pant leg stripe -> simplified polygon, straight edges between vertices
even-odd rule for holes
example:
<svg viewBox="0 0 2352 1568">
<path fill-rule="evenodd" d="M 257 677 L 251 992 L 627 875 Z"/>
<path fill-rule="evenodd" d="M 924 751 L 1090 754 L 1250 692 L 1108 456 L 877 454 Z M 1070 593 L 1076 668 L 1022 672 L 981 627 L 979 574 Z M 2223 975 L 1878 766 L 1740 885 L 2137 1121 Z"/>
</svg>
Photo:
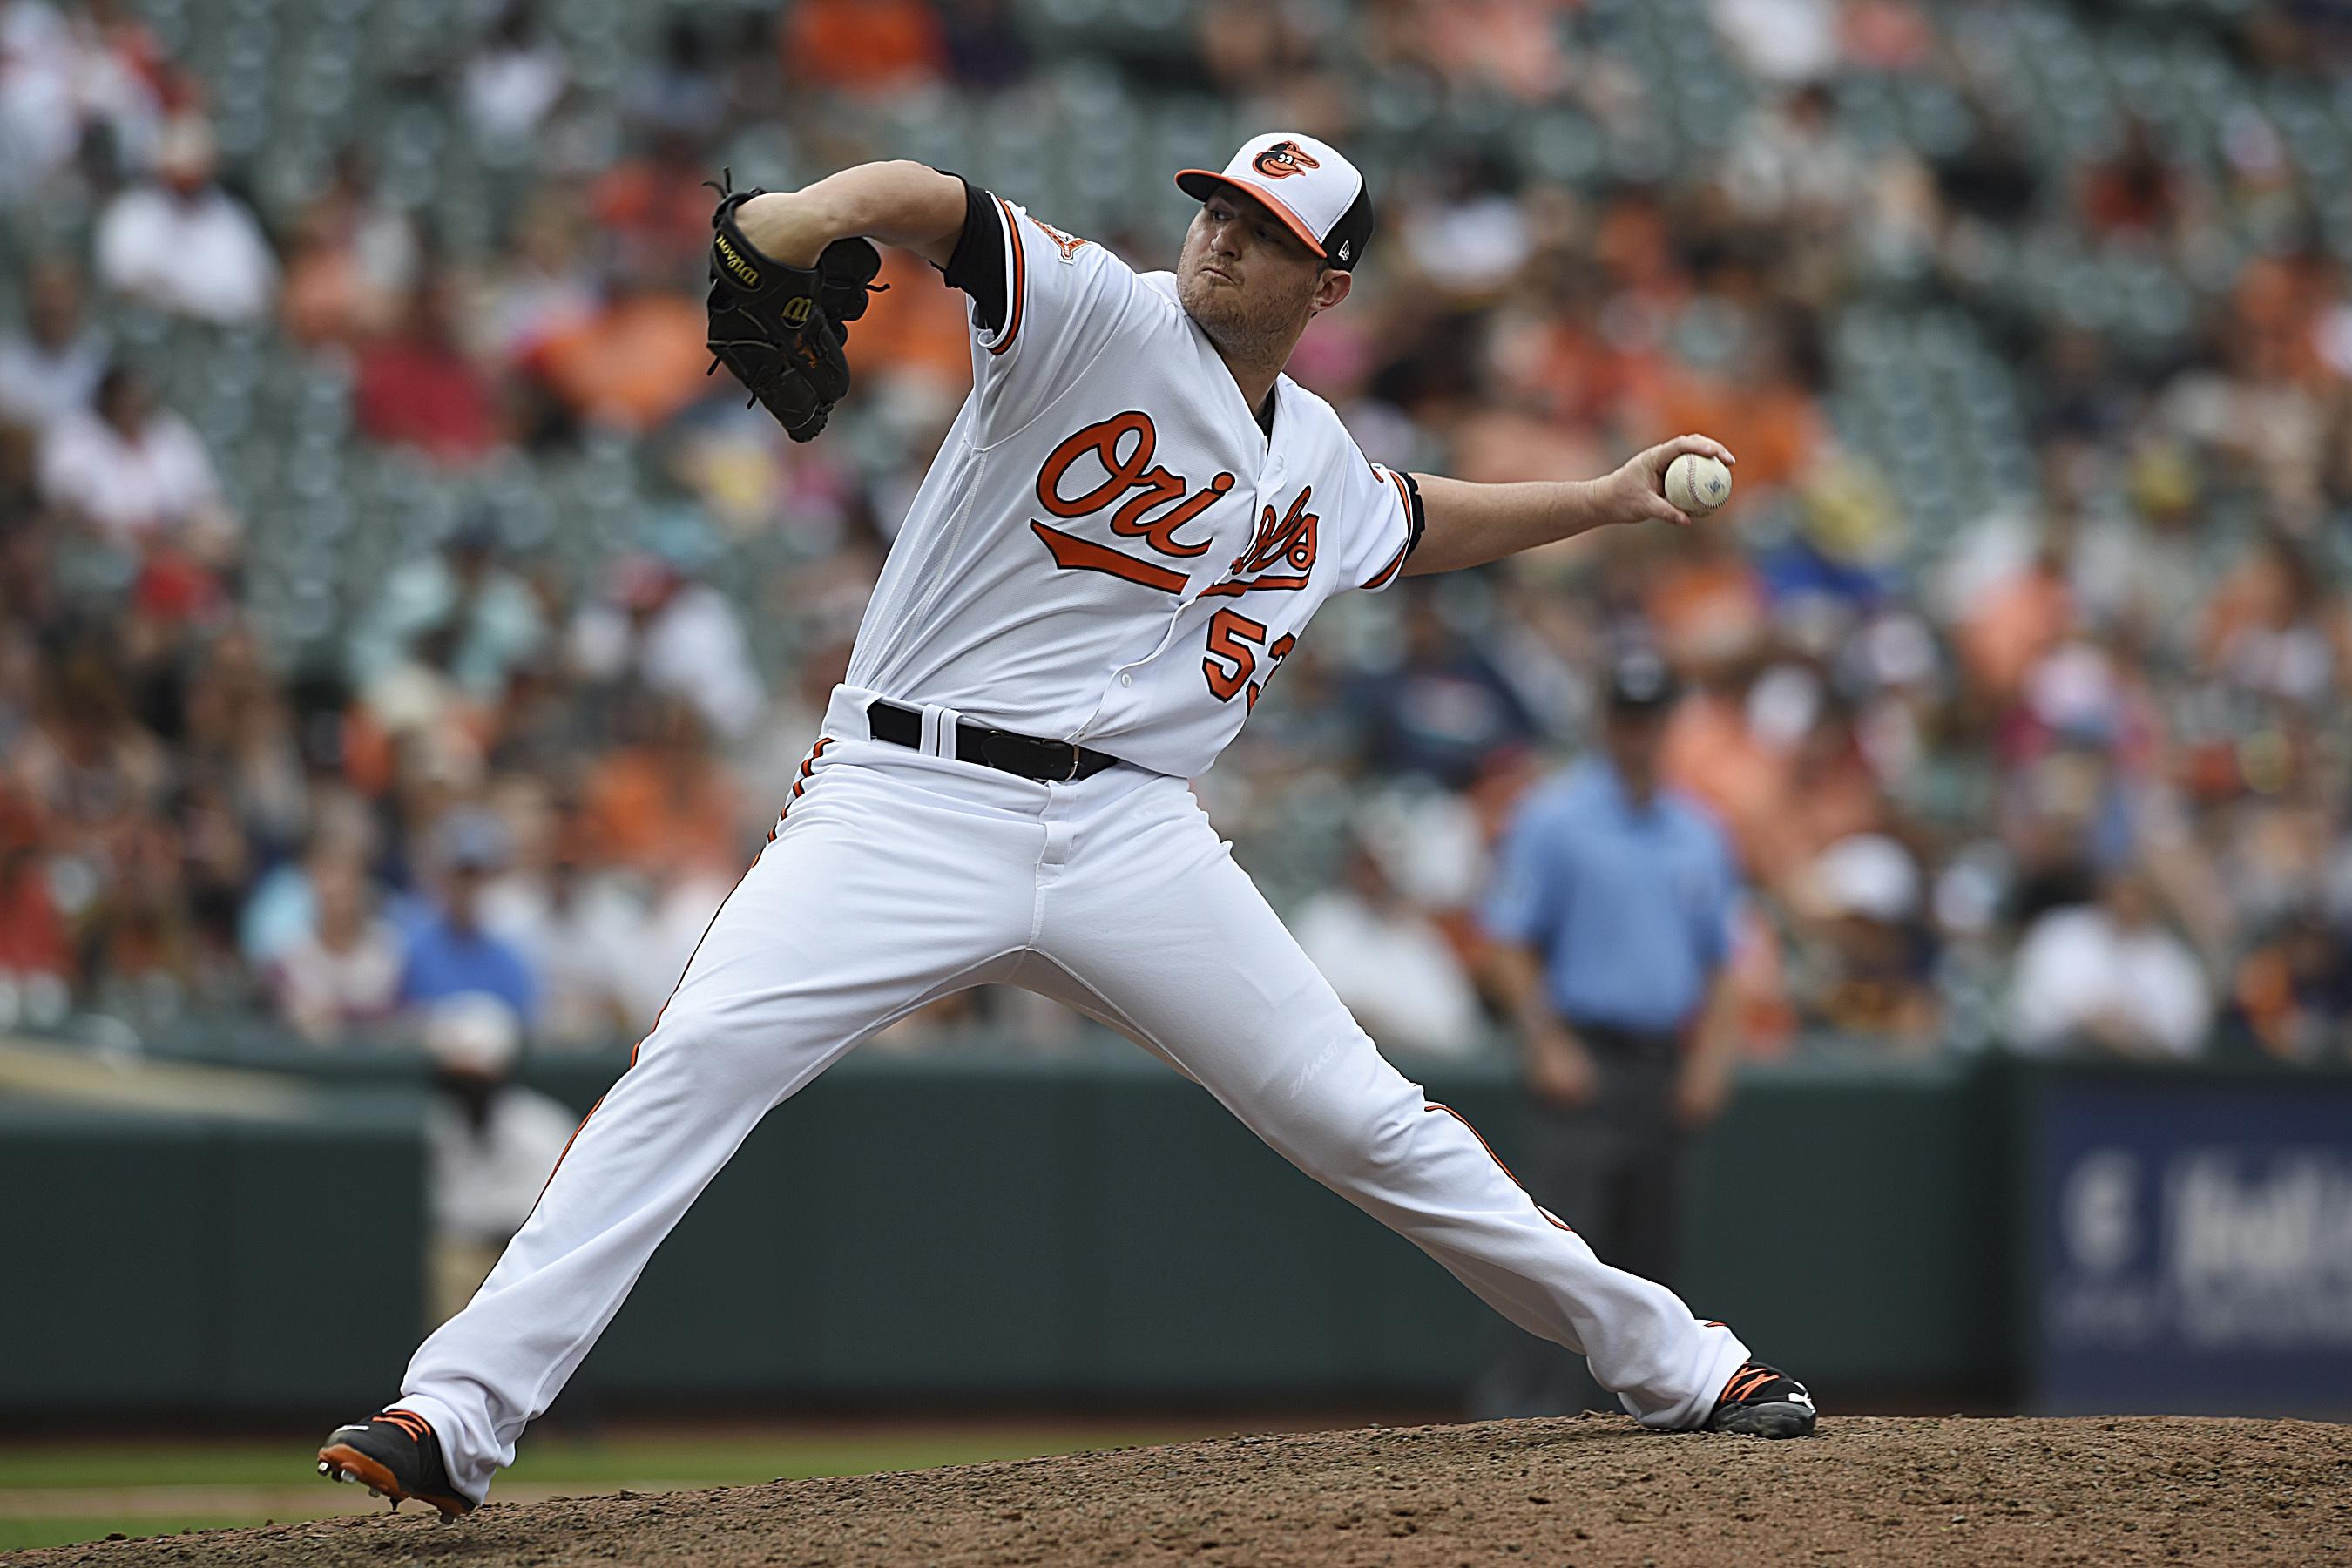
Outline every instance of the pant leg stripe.
<svg viewBox="0 0 2352 1568">
<path fill-rule="evenodd" d="M 1528 1191 L 1473 1125 L 1454 1108 L 1438 1102 L 1425 1102 L 1425 1111 L 1441 1111 L 1453 1117 L 1467 1130 L 1507 1177 L 1524 1193 Z M 1564 1231 L 1574 1234 L 1573 1227 L 1562 1221 L 1539 1204 L 1535 1204 L 1536 1210 L 1547 1222 Z M 1528 1193 L 1529 1202 L 1534 1203 L 1533 1195 Z"/>
</svg>

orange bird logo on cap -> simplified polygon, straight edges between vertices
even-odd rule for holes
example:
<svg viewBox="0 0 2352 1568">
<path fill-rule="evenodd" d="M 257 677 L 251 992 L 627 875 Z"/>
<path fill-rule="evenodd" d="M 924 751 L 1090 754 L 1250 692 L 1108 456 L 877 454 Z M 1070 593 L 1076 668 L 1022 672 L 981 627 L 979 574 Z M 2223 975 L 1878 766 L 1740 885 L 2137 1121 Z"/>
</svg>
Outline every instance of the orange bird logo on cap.
<svg viewBox="0 0 2352 1568">
<path fill-rule="evenodd" d="M 1320 163 L 1292 142 L 1286 140 L 1277 142 L 1257 155 L 1251 163 L 1255 170 L 1270 178 L 1278 179 L 1291 177 L 1318 167 Z"/>
</svg>

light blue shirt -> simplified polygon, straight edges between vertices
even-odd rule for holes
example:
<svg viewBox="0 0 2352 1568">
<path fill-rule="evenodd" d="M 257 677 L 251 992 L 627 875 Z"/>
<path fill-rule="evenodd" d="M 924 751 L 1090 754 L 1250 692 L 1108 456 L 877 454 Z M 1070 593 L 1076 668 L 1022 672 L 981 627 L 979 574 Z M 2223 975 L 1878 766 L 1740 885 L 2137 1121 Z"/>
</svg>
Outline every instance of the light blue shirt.
<svg viewBox="0 0 2352 1568">
<path fill-rule="evenodd" d="M 1630 802 L 1607 760 L 1595 755 L 1533 791 L 1517 813 L 1499 852 L 1496 879 L 1481 914 L 1495 937 L 1531 947 L 1541 958 L 1551 1004 L 1569 1022 L 1655 1034 L 1677 1032 L 1694 1019 L 1713 975 L 1727 958 L 1738 875 L 1725 836 L 1701 805 L 1680 794 L 1660 789 L 1644 808 Z"/>
<path fill-rule="evenodd" d="M 408 949 L 400 991 L 403 1002 L 423 1005 L 460 994 L 485 991 L 511 1005 L 527 1031 L 535 1025 L 538 984 L 518 950 L 506 941 L 480 930 L 460 931 L 437 912 L 406 928 Z"/>
</svg>

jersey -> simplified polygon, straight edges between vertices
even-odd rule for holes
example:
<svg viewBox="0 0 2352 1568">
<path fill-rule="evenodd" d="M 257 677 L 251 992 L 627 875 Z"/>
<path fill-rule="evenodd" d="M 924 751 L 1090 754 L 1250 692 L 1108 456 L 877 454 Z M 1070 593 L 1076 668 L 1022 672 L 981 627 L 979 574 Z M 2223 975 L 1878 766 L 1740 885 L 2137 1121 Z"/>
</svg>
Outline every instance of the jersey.
<svg viewBox="0 0 2352 1568">
<path fill-rule="evenodd" d="M 1100 246 L 1058 231 L 1014 205 L 976 190 L 951 282 L 973 247 L 992 246 L 1003 309 L 971 301 L 972 385 L 894 542 L 857 636 L 846 682 L 909 704 L 938 704 L 1003 730 L 1093 747 L 1150 770 L 1184 777 L 1205 773 L 1235 733 L 1318 607 L 1341 591 L 1383 588 L 1398 576 L 1419 533 L 1419 496 L 1408 477 L 1368 461 L 1328 404 L 1284 375 L 1274 388 L 1270 427 L 1262 425 L 1208 338 L 1179 304 L 1172 273 L 1139 273 Z"/>
</svg>

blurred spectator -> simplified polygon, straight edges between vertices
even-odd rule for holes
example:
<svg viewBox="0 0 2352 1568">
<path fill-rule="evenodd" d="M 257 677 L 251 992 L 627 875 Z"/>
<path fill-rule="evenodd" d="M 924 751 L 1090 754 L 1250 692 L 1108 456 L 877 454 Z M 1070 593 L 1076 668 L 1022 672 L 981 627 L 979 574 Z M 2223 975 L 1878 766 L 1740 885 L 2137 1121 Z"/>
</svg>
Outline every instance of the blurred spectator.
<svg viewBox="0 0 2352 1568">
<path fill-rule="evenodd" d="M 2021 128 L 2011 117 L 1990 117 L 1982 132 L 1936 163 L 1937 183 L 1954 216 L 2003 226 L 2020 223 L 2030 216 L 2042 187 L 2042 174 L 2022 144 Z"/>
<path fill-rule="evenodd" d="M 1392 882 L 1370 837 L 1360 828 L 1345 858 L 1343 881 L 1304 903 L 1294 923 L 1299 943 L 1369 1035 L 1383 1048 L 1458 1059 L 1476 1053 L 1484 1029 L 1476 995 L 1460 959 L 1437 925 Z"/>
<path fill-rule="evenodd" d="M 1402 658 L 1395 668 L 1367 679 L 1358 694 L 1370 762 L 1390 778 L 1423 775 L 1454 789 L 1465 787 L 1497 757 L 1533 740 L 1535 725 L 1524 701 L 1476 646 L 1457 634 L 1446 622 L 1434 590 L 1406 589 Z"/>
<path fill-rule="evenodd" d="M 2290 1062 L 2352 1062 L 2352 941 L 2316 907 L 2296 910 L 2240 963 L 2231 997 L 2236 1014 L 2263 1054 Z"/>
<path fill-rule="evenodd" d="M 508 866 L 512 849 L 508 830 L 496 816 L 479 807 L 463 807 L 440 823 L 435 900 L 404 931 L 406 953 L 398 992 L 403 1005 L 420 1008 L 465 993 L 487 993 L 509 1006 L 527 1032 L 536 1023 L 538 998 L 536 983 L 516 947 L 484 928 L 481 901 L 487 879 Z"/>
<path fill-rule="evenodd" d="M 507 879 L 497 891 L 488 924 L 526 955 L 542 1003 L 537 1044 L 554 1049 L 608 1049 L 649 1027 L 654 1015 L 635 1013 L 628 977 L 641 963 L 648 920 L 640 900 L 625 891 L 604 868 L 610 859 L 586 823 L 574 816 L 564 824 L 541 873 Z"/>
<path fill-rule="evenodd" d="M 727 86 L 706 33 L 707 19 L 687 11 L 674 11 L 662 22 L 658 51 L 635 68 L 623 91 L 627 114 L 652 142 L 653 169 L 675 165 L 681 174 L 693 163 L 693 147 L 718 131 L 727 108 Z M 707 210 L 698 228 L 708 234 Z M 663 194 L 657 189 L 648 195 L 657 200 Z M 698 184 L 688 181 L 688 189 L 699 190 Z"/>
<path fill-rule="evenodd" d="M 1755 872 L 1782 889 L 1817 856 L 1848 835 L 1871 833 L 1882 826 L 1886 811 L 1884 791 L 1856 727 L 1856 715 L 1850 701 L 1834 693 L 1823 696 L 1789 758 L 1787 794 L 1778 818 L 1765 828 L 1752 860 Z"/>
<path fill-rule="evenodd" d="M 619 726 L 625 742 L 601 760 L 587 782 L 583 825 L 613 861 L 652 876 L 670 868 L 706 872 L 739 870 L 750 860 L 741 842 L 745 823 L 743 804 L 723 763 L 712 752 L 698 710 L 680 697 L 645 700 Z"/>
<path fill-rule="evenodd" d="M 0 332 L 0 422 L 41 431 L 67 415 L 89 409 L 107 363 L 103 336 L 84 319 L 79 276 L 64 258 L 52 257 L 35 266 L 28 279 L 25 331 Z"/>
<path fill-rule="evenodd" d="M 1661 650 L 1678 668 L 1715 671 L 1755 653 L 1769 637 L 1771 607 L 1767 584 L 1756 563 L 1728 531 L 1712 531 L 1682 542 L 1653 558 L 1643 599 L 1643 616 Z"/>
<path fill-rule="evenodd" d="M 2075 615 L 2063 554 L 2055 546 L 2044 546 L 2024 569 L 1994 583 L 1964 610 L 1956 634 L 1972 681 L 1991 698 L 2006 699 L 2015 695 L 2036 663 L 2063 636 Z"/>
<path fill-rule="evenodd" d="M 1925 8 L 1908 0 L 1848 0 L 1842 7 L 1840 36 L 1843 56 L 1850 65 L 1863 68 L 1892 72 L 1913 70 L 1927 63 L 1937 45 L 1936 31 Z"/>
<path fill-rule="evenodd" d="M 709 392 L 706 311 L 700 300 L 667 289 L 638 274 L 615 278 L 602 299 L 587 314 L 553 322 L 533 352 L 530 364 L 554 395 L 577 418 L 629 433 L 647 433 L 662 426 Z"/>
<path fill-rule="evenodd" d="M 470 55 L 464 69 L 462 100 L 476 131 L 488 142 L 519 148 L 538 130 L 565 93 L 570 66 L 561 47 L 543 31 L 533 0 L 508 0 L 499 14 L 483 46 Z"/>
<path fill-rule="evenodd" d="M 324 784 L 308 793 L 307 835 L 299 855 L 285 858 L 256 879 L 239 918 L 238 944 L 248 963 L 264 973 L 276 957 L 317 927 L 318 915 L 309 868 L 313 862 L 335 858 L 364 868 L 374 863 L 380 835 L 370 805 L 347 788 Z"/>
<path fill-rule="evenodd" d="M 434 1070 L 434 1097 L 426 1113 L 425 1137 L 432 1321 L 436 1325 L 456 1313 L 476 1292 L 534 1205 L 580 1124 L 569 1110 L 548 1096 L 511 1081 L 521 1046 L 521 1026 L 512 1009 L 497 995 L 463 991 L 438 1001 L 425 1016 L 424 1047 Z"/>
<path fill-rule="evenodd" d="M 455 282 L 446 272 L 423 276 L 410 293 L 393 331 L 364 345 L 358 357 L 355 410 L 360 430 L 372 440 L 411 447 L 446 465 L 459 466 L 479 459 L 495 447 L 499 436 L 495 388 L 458 344 Z"/>
<path fill-rule="evenodd" d="M 2122 145 L 2112 156 L 2087 167 L 2082 174 L 2077 199 L 2085 222 L 2095 236 L 2137 235 L 2154 239 L 2169 239 L 2184 217 L 2184 184 L 2158 143 L 2152 125 L 2135 115 L 2126 121 Z"/>
<path fill-rule="evenodd" d="M 1937 1045 L 1940 1009 L 1934 987 L 1934 949 L 1923 915 L 1919 872 L 1905 847 L 1884 835 L 1866 834 L 1842 838 L 1829 847 L 1810 867 L 1810 915 L 1819 925 L 1820 940 L 1800 1006 L 1805 1024 L 1914 1056 Z"/>
<path fill-rule="evenodd" d="M 381 595 L 350 640 L 350 668 L 353 681 L 364 689 L 408 658 L 418 640 L 436 637 L 446 642 L 448 677 L 477 701 L 492 701 L 505 690 L 510 672 L 538 651 L 546 635 L 540 603 L 528 584 L 498 559 L 495 519 L 478 510 L 464 519 L 438 551 L 404 561 L 386 577 Z"/>
<path fill-rule="evenodd" d="M 75 62 L 71 40 L 60 14 L 40 0 L 12 0 L 0 7 L 0 197 L 14 202 L 25 199 L 70 160 L 79 145 L 81 129 L 75 110 L 71 84 Z"/>
<path fill-rule="evenodd" d="M 2248 693 L 2305 705 L 2326 702 L 2338 689 L 2352 625 L 2340 602 L 2329 596 L 2326 572 L 2294 539 L 2275 529 L 2213 590 L 2199 641 L 2203 663 L 2230 684 Z"/>
<path fill-rule="evenodd" d="M 1503 844 L 1484 921 L 1494 940 L 1494 981 L 1521 1034 L 1528 1116 L 1518 1170 L 1530 1193 L 1620 1266 L 1669 1282 L 1679 1274 L 1685 1134 L 1714 1121 L 1728 1100 L 1737 1003 L 1727 982 L 1738 876 L 1723 833 L 1696 803 L 1662 788 L 1657 765 L 1675 689 L 1664 660 L 1645 648 L 1620 654 L 1611 666 L 1603 748 L 1522 802 Z M 1486 1417 L 1606 1407 L 1573 1357 L 1543 1341 L 1514 1334 L 1473 1392 L 1473 1409 Z"/>
<path fill-rule="evenodd" d="M 622 160 L 597 180 L 589 192 L 589 207 L 604 239 L 614 248 L 615 265 L 628 276 L 690 283 L 703 273 L 710 246 L 711 192 L 702 183 L 709 178 L 709 163 L 696 133 L 700 128 L 692 116 L 656 122 L 646 156 Z M 649 110 L 677 116 L 688 100 L 673 101 L 667 90 Z M 715 111 L 720 103 L 714 85 L 704 83 L 698 89 L 709 110 Z M 692 37 L 691 25 L 679 16 L 670 25 Z M 672 75 L 686 75 L 688 68 L 672 60 Z"/>
<path fill-rule="evenodd" d="M 2070 1047 L 2132 1058 L 2190 1058 L 2202 1051 L 2213 1005 L 2204 974 L 2192 950 L 2161 925 L 2146 877 L 2127 868 L 2106 877 L 2095 904 L 2054 909 L 2035 921 L 2020 946 L 2011 1003 L 2016 1048 L 2041 1055 Z"/>
<path fill-rule="evenodd" d="M 353 345 L 392 329 L 415 282 L 424 247 L 415 221 L 407 212 L 385 198 L 377 184 L 373 163 L 364 149 L 353 144 L 338 153 L 330 184 L 299 217 L 287 268 L 282 312 L 287 331 L 299 343 Z"/>
<path fill-rule="evenodd" d="M 545 343 L 588 316 L 598 307 L 598 289 L 589 263 L 590 232 L 576 191 L 562 186 L 543 186 L 532 194 L 518 221 L 516 237 L 505 265 L 489 274 L 477 298 L 469 337 L 475 350 L 509 374 L 535 363 Z"/>
<path fill-rule="evenodd" d="M 1449 188 L 1424 202 L 1402 237 L 1416 268 L 1449 292 L 1473 298 L 1491 296 L 1521 270 L 1534 247 L 1527 213 L 1508 193 L 1503 171 L 1489 161 L 1465 156 L 1447 171 Z"/>
<path fill-rule="evenodd" d="M 1815 80 L 1778 101 L 1769 101 L 1755 110 L 1735 144 L 1724 175 L 1725 187 L 1734 205 L 1750 220 L 1824 223 L 1843 219 L 1865 193 L 1862 153 L 1838 124 L 1835 97 L 1827 86 Z M 1742 481 L 1746 480 L 1747 450 L 1735 447 L 1742 458 Z"/>
<path fill-rule="evenodd" d="M 779 37 L 782 68 L 787 79 L 863 93 L 880 94 L 905 91 L 938 79 L 945 64 L 945 41 L 935 8 L 918 0 L 797 0 L 783 14 Z"/>
<path fill-rule="evenodd" d="M 675 566 L 648 552 L 616 559 L 607 575 L 605 596 L 583 605 L 571 629 L 571 658 L 577 671 L 592 681 L 612 684 L 629 679 L 695 704 L 712 729 L 728 741 L 741 739 L 757 721 L 765 697 L 738 615 L 723 595 L 710 585 L 692 581 Z"/>
<path fill-rule="evenodd" d="M 163 806 L 172 774 L 172 756 L 137 716 L 130 671 L 119 647 L 84 639 L 66 648 L 45 673 L 33 724 L 12 738 L 6 757 L 10 773 L 41 826 L 41 841 L 53 857 L 52 887 L 77 913 L 105 884 L 126 874 L 114 862 L 127 835 L 152 820 Z"/>
<path fill-rule="evenodd" d="M 1029 75 L 1033 55 L 1010 0 L 945 0 L 940 10 L 950 74 L 959 87 L 980 91 L 996 91 L 1016 85 Z"/>
<path fill-rule="evenodd" d="M 0 6 L 0 201 L 24 200 L 68 166 L 91 141 L 103 138 L 113 159 L 134 164 L 143 161 L 155 132 L 166 77 L 154 38 L 142 23 L 124 15 L 116 0 L 86 0 L 62 10 L 39 0 L 15 0 Z"/>
<path fill-rule="evenodd" d="M 324 1046 L 341 1043 L 355 1027 L 383 1020 L 394 1013 L 405 961 L 396 928 L 375 910 L 375 894 L 362 866 L 350 856 L 331 850 L 311 857 L 306 868 L 313 913 L 310 928 L 275 955 L 268 971 L 270 989 L 279 1015 L 309 1041 Z"/>
<path fill-rule="evenodd" d="M 73 969 L 66 929 L 50 892 L 48 871 L 39 852 L 40 825 L 30 803 L 5 783 L 0 780 L 0 989 L 6 990 L 10 1023 L 19 1012 L 38 1012 L 31 994 L 46 985 L 53 997 L 61 998 Z"/>
<path fill-rule="evenodd" d="M 105 978 L 99 998 L 105 1010 L 128 1013 L 146 1022 L 169 1021 L 180 1016 L 194 1001 L 219 1003 L 230 1000 L 224 954 L 208 949 L 191 906 L 186 867 L 168 822 L 158 816 L 126 816 L 108 833 L 103 879 L 80 915 L 79 936 L 81 970 Z"/>
<path fill-rule="evenodd" d="M 119 549 L 132 552 L 153 542 L 180 543 L 208 560 L 224 560 L 233 553 L 237 526 L 225 506 L 209 457 L 193 427 L 174 412 L 158 407 L 139 372 L 117 363 L 101 376 L 92 412 L 69 414 L 52 426 L 40 448 L 39 468 L 42 497 Z"/>
<path fill-rule="evenodd" d="M 278 264 L 251 210 L 215 183 L 216 157 L 211 129 L 198 119 L 184 117 L 165 128 L 155 158 L 157 183 L 131 189 L 115 198 L 100 219 L 96 243 L 98 274 L 107 288 L 175 314 L 221 323 L 256 321 L 268 310 L 278 285 Z"/>
<path fill-rule="evenodd" d="M 1830 77 L 1839 60 L 1838 9 L 1832 0 L 1709 0 L 1713 22 L 1733 52 L 1754 74 L 1774 83 L 1804 84 Z"/>
<path fill-rule="evenodd" d="M 1876 609 L 1889 588 L 1890 569 L 1903 552 L 1900 509 L 1876 476 L 1856 462 L 1815 460 L 1825 440 L 1818 411 L 1804 389 L 1781 368 L 1754 374 L 1759 380 L 1756 408 L 1732 425 L 1755 438 L 1760 475 L 1805 479 L 1797 500 L 1797 531 L 1771 548 L 1759 549 L 1757 568 L 1784 621 L 1801 621 L 1800 635 L 1827 637 L 1843 619 Z M 1742 456 L 1739 479 L 1748 479 L 1748 458 Z"/>
<path fill-rule="evenodd" d="M 213 629 L 210 642 L 194 656 L 181 695 L 179 743 L 184 772 L 197 784 L 221 790 L 224 806 L 238 833 L 268 857 L 291 851 L 301 839 L 310 809 L 310 791 L 289 709 L 257 638 L 248 626 L 234 622 Z"/>
</svg>

